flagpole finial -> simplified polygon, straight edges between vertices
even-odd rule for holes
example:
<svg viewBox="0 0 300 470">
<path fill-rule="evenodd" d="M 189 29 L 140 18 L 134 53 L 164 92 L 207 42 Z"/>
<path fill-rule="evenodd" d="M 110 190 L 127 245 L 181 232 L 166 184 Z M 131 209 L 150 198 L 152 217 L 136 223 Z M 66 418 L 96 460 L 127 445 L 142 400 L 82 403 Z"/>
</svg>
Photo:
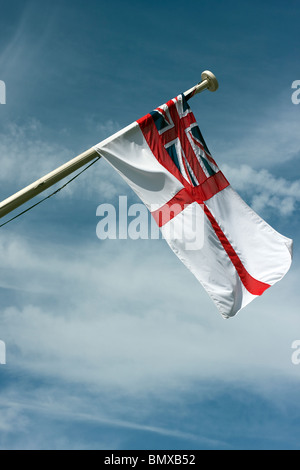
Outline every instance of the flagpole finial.
<svg viewBox="0 0 300 470">
<path fill-rule="evenodd" d="M 219 87 L 218 81 L 214 74 L 210 71 L 206 70 L 206 71 L 202 72 L 201 79 L 202 77 L 202 81 L 184 93 L 185 96 L 187 100 L 188 100 L 197 94 L 207 89 L 212 92 L 216 91 Z"/>
<path fill-rule="evenodd" d="M 211 72 L 207 70 L 203 72 L 201 76 L 202 80 L 202 81 L 207 80 L 209 84 L 207 88 L 208 90 L 212 92 L 216 91 L 219 87 L 218 81 L 214 74 Z"/>
</svg>

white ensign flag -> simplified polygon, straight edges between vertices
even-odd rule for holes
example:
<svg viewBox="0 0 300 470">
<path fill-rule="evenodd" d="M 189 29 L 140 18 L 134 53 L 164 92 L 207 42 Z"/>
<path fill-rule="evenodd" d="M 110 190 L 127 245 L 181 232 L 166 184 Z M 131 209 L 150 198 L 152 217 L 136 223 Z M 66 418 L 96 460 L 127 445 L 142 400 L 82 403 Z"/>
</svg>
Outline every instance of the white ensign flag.
<svg viewBox="0 0 300 470">
<path fill-rule="evenodd" d="M 261 295 L 271 286 L 283 278 L 290 268 L 292 257 L 292 241 L 277 232 L 253 211 L 232 188 L 212 157 L 203 138 L 194 116 L 184 95 L 179 96 L 94 147 L 119 173 L 137 194 L 151 212 L 162 231 L 163 235 L 173 251 L 201 283 L 215 303 L 224 318 L 232 317 L 256 297 Z"/>
</svg>

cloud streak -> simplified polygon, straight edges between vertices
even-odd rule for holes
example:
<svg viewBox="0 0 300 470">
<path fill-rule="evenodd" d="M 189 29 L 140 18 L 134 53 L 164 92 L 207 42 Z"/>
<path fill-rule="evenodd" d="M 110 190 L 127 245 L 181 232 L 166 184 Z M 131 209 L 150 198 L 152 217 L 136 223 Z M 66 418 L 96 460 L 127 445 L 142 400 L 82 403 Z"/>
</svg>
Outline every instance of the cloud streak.
<svg viewBox="0 0 300 470">
<path fill-rule="evenodd" d="M 170 429 L 162 427 L 138 423 L 133 421 L 129 421 L 106 416 L 102 416 L 98 413 L 87 413 L 78 411 L 82 405 L 80 401 L 75 404 L 73 408 L 63 403 L 52 403 L 42 402 L 39 398 L 38 403 L 23 400 L 19 401 L 13 401 L 8 398 L 0 401 L 0 406 L 5 406 L 6 414 L 2 415 L 0 421 L 0 431 L 10 431 L 15 424 L 15 420 L 19 420 L 25 422 L 24 415 L 28 412 L 45 416 L 52 419 L 63 419 L 72 423 L 80 422 L 101 425 L 105 425 L 114 428 L 123 428 L 129 430 L 139 431 L 143 433 L 148 433 L 175 438 L 182 441 L 183 440 L 191 441 L 198 445 L 213 447 L 227 447 L 225 442 L 209 439 L 204 436 L 194 434 L 174 429 Z M 19 422 L 18 427 L 21 427 Z"/>
</svg>

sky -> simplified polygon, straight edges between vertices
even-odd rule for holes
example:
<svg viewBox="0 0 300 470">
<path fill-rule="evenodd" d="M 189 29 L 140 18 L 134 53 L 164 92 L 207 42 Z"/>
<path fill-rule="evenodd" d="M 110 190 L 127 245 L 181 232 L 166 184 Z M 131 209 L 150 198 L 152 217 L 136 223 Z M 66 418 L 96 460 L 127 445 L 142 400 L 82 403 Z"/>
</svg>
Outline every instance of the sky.
<svg viewBox="0 0 300 470">
<path fill-rule="evenodd" d="M 199 82 L 203 70 L 212 70 L 221 85 L 216 93 L 206 91 L 189 101 L 211 152 L 232 185 L 253 209 L 279 232 L 295 241 L 293 265 L 286 277 L 230 320 L 224 321 L 200 284 L 175 256 L 163 240 L 99 240 L 96 235 L 98 205 L 106 203 L 117 205 L 119 196 L 127 196 L 130 204 L 139 202 L 136 195 L 103 159 L 55 196 L 0 230 L 0 340 L 6 343 L 6 365 L 0 365 L 0 449 L 103 449 L 107 450 L 158 449 L 300 449 L 300 365 L 292 363 L 294 341 L 300 340 L 299 284 L 300 265 L 299 238 L 300 166 L 300 106 L 292 102 L 294 80 L 300 80 L 299 43 L 299 1 L 187 1 L 53 0 L 0 0 L 0 79 L 6 84 L 6 104 L 0 105 L 0 199 L 4 199 Z"/>
</svg>

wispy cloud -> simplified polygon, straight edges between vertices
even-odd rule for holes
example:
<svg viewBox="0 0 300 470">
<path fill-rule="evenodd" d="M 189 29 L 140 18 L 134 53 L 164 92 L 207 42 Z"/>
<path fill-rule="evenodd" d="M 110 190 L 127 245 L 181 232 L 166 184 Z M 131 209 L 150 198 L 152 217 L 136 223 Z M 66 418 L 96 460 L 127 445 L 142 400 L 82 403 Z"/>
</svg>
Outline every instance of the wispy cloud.
<svg viewBox="0 0 300 470">
<path fill-rule="evenodd" d="M 67 162 L 77 155 L 70 144 L 70 139 L 62 134 L 59 139 L 54 139 L 47 135 L 47 130 L 40 121 L 32 118 L 24 124 L 20 125 L 13 121 L 6 123 L 0 134 L 0 155 L 1 167 L 0 182 L 5 191 L 10 191 L 11 194 L 2 193 L 2 200 Z M 116 196 L 120 194 L 126 194 L 128 187 L 102 158 L 92 169 L 80 176 L 76 183 L 68 186 L 60 193 L 60 197 L 67 198 L 75 195 L 84 199 L 95 199 L 95 207 L 101 202 L 111 201 Z M 119 126 L 111 121 L 98 124 L 99 141 L 114 133 Z M 50 187 L 49 193 L 73 177 L 72 175 L 62 183 L 58 183 L 52 190 Z M 91 141 L 91 146 L 97 143 Z"/>
<path fill-rule="evenodd" d="M 13 184 L 23 185 L 28 184 L 50 172 L 57 166 L 66 162 L 72 157 L 71 151 L 54 142 L 48 142 L 40 136 L 43 131 L 42 124 L 35 119 L 31 119 L 25 124 L 19 125 L 14 122 L 7 123 L 1 131 L 0 145 L 1 173 L 0 180 L 2 184 L 10 182 Z"/>
<path fill-rule="evenodd" d="M 9 359 L 14 366 L 40 377 L 55 377 L 77 383 L 85 383 L 88 387 L 124 391 L 129 394 L 144 392 L 167 393 L 168 388 L 187 386 L 196 379 L 206 380 L 216 377 L 225 381 L 240 379 L 253 381 L 276 371 L 284 376 L 294 375 L 289 355 L 295 329 L 295 318 L 293 300 L 296 307 L 297 295 L 292 291 L 298 275 L 297 271 L 289 276 L 289 282 L 283 281 L 232 322 L 224 322 L 201 287 L 177 261 L 163 242 L 147 242 L 123 243 L 115 242 L 83 244 L 67 248 L 42 241 L 31 247 L 23 240 L 2 236 L 0 284 L 4 288 L 15 289 L 15 302 L 1 311 L 2 337 L 7 343 Z M 285 305 L 284 298 L 280 298 L 283 292 L 289 295 L 290 311 L 282 315 Z M 18 306 L 18 296 L 22 298 L 22 306 Z M 74 250 L 81 255 L 74 258 Z M 253 343 L 256 353 L 252 355 Z"/>
<path fill-rule="evenodd" d="M 225 164 L 222 167 L 232 186 L 238 191 L 240 191 L 247 195 L 250 200 L 252 208 L 259 213 L 268 211 L 269 210 L 276 211 L 277 215 L 284 216 L 291 216 L 295 211 L 299 209 L 300 195 L 300 180 L 289 181 L 284 178 L 275 176 L 267 169 L 255 170 L 248 165 L 232 166 Z"/>
<path fill-rule="evenodd" d="M 69 403 L 64 403 L 64 397 L 61 396 L 59 400 L 49 401 L 49 393 L 48 396 L 48 401 L 41 401 L 41 396 L 36 400 L 25 400 L 20 397 L 20 401 L 12 401 L 8 395 L 6 398 L 0 400 L 0 407 L 4 406 L 5 414 L 0 417 L 0 431 L 7 431 L 11 430 L 13 426 L 16 426 L 16 420 L 26 423 L 27 419 L 25 417 L 27 412 L 45 416 L 49 418 L 63 420 L 74 423 L 79 422 L 97 425 L 104 425 L 114 428 L 120 428 L 175 438 L 181 441 L 184 440 L 193 442 L 197 445 L 213 447 L 226 447 L 225 442 L 215 440 L 196 434 L 174 429 L 170 429 L 149 424 L 142 424 L 138 422 L 130 421 L 123 419 L 118 419 L 114 417 L 103 414 L 103 411 L 95 413 L 78 411 L 86 406 L 82 400 L 70 400 Z M 44 389 L 41 394 L 46 395 L 46 391 Z M 18 422 L 18 429 L 22 428 Z M 11 423 L 8 426 L 8 417 Z M 70 401 L 72 406 L 70 408 Z"/>
<path fill-rule="evenodd" d="M 14 18 L 15 22 L 14 26 L 11 30 L 12 34 L 5 37 L 0 53 L 0 61 L 1 69 L 5 71 L 6 76 L 13 79 L 16 71 L 20 71 L 27 72 L 30 67 L 36 60 L 38 56 L 42 53 L 46 43 L 50 38 L 52 33 L 53 21 L 58 12 L 58 7 L 54 3 L 50 8 L 44 4 L 43 11 L 44 15 L 43 22 L 38 23 L 37 19 L 40 13 L 39 6 L 34 0 L 30 0 L 14 9 L 15 14 Z M 35 41 L 35 34 L 38 34 L 39 40 Z M 35 76 L 31 69 L 31 77 Z"/>
<path fill-rule="evenodd" d="M 293 105 L 289 95 L 284 94 L 275 96 L 272 105 L 266 109 L 264 113 L 250 117 L 245 115 L 243 121 L 241 117 L 238 127 L 230 130 L 226 126 L 227 131 L 224 137 L 222 126 L 219 131 L 214 130 L 213 140 L 215 158 L 232 166 L 240 166 L 245 164 L 257 169 L 262 168 L 270 169 L 276 165 L 286 166 L 293 159 L 298 159 L 300 154 L 299 113 L 299 106 Z"/>
</svg>

